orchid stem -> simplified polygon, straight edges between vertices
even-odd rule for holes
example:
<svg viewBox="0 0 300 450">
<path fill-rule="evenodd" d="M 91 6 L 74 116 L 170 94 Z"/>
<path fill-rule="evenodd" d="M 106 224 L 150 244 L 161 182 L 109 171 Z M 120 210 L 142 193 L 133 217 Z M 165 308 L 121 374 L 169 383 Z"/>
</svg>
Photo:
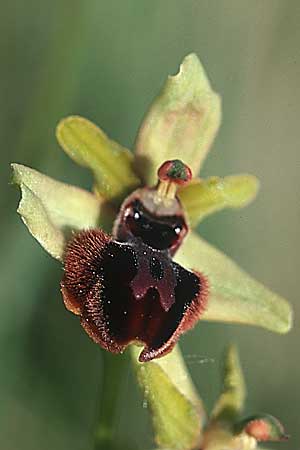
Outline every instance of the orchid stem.
<svg viewBox="0 0 300 450">
<path fill-rule="evenodd" d="M 95 433 L 95 450 L 116 450 L 116 423 L 118 415 L 118 408 L 122 384 L 122 380 L 124 380 L 124 375 L 128 365 L 128 358 L 126 354 L 120 355 L 115 355 L 105 351 L 102 354 L 102 373 L 100 390 L 99 413 Z"/>
</svg>

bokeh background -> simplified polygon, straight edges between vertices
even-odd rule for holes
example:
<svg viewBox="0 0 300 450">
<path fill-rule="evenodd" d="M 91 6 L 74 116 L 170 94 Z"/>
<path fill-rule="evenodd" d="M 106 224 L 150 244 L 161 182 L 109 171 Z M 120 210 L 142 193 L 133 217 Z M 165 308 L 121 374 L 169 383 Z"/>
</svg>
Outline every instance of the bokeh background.
<svg viewBox="0 0 300 450">
<path fill-rule="evenodd" d="M 59 291 L 61 267 L 45 253 L 31 237 L 16 214 L 19 193 L 9 182 L 9 161 L 24 163 L 58 179 L 90 188 L 90 174 L 74 165 L 58 147 L 53 133 L 59 119 L 71 113 L 78 113 L 96 122 L 114 139 L 131 148 L 142 116 L 168 74 L 175 73 L 182 58 L 191 51 L 196 52 L 205 66 L 214 87 L 223 97 L 223 124 L 203 171 L 203 175 L 222 175 L 246 172 L 257 174 L 263 184 L 256 202 L 243 211 L 226 211 L 207 219 L 199 228 L 202 235 L 230 255 L 254 276 L 291 301 L 295 308 L 295 328 L 287 336 L 279 336 L 263 330 L 241 326 L 203 323 L 183 338 L 182 345 L 187 364 L 207 406 L 211 407 L 219 389 L 219 361 L 225 344 L 230 341 L 238 343 L 248 386 L 247 413 L 267 411 L 281 418 L 291 436 L 290 442 L 267 447 L 294 450 L 300 448 L 299 427 L 300 382 L 299 337 L 299 252 L 300 184 L 299 179 L 300 47 L 300 5 L 298 0 L 228 0 L 224 1 L 136 0 L 50 0 L 12 1 L 1 4 L 0 31 L 0 100 L 1 206 L 0 263 L 1 297 L 0 334 L 0 448 L 7 450 L 82 450 L 92 449 L 92 435 L 96 414 L 101 373 L 101 351 L 82 331 L 76 318 L 65 311 Z M 116 438 L 123 448 L 146 450 L 153 448 L 147 411 L 129 370 L 122 378 L 123 388 L 117 417 Z"/>
</svg>

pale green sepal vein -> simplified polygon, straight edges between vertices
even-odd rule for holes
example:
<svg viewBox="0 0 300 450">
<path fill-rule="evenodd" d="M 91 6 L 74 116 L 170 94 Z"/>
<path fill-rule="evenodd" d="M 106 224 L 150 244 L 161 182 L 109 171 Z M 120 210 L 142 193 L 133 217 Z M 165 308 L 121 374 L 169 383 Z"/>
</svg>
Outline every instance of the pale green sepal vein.
<svg viewBox="0 0 300 450">
<path fill-rule="evenodd" d="M 240 323 L 260 326 L 275 332 L 281 333 L 285 333 L 289 331 L 292 325 L 292 311 L 291 307 L 287 301 L 264 286 L 255 280 L 244 271 L 234 262 L 228 257 L 201 238 L 196 234 L 192 232 L 188 236 L 174 259 L 185 267 L 197 270 L 207 276 L 210 288 L 207 309 L 202 317 L 205 320 Z"/>
<path fill-rule="evenodd" d="M 223 178 L 217 177 L 211 177 L 207 179 L 196 179 L 191 183 L 180 189 L 178 195 L 188 215 L 191 226 L 195 226 L 208 215 L 226 208 L 241 208 L 249 204 L 256 196 L 259 186 L 259 181 L 255 176 L 249 175 L 236 175 Z"/>
<path fill-rule="evenodd" d="M 136 141 L 137 169 L 144 182 L 149 185 L 155 184 L 157 170 L 164 161 L 178 158 L 191 167 L 194 175 L 198 174 L 200 167 L 208 152 L 219 127 L 221 119 L 221 101 L 219 95 L 213 91 L 203 67 L 195 54 L 190 54 L 184 58 L 178 74 L 168 77 L 159 95 L 153 102 L 140 127 Z"/>
<path fill-rule="evenodd" d="M 21 198 L 18 209 L 23 221 L 33 236 L 50 255 L 59 260 L 62 260 L 66 240 L 70 235 L 71 231 L 92 228 L 99 226 L 107 229 L 112 219 L 112 213 L 100 198 L 80 188 L 57 181 L 30 168 L 19 164 L 12 164 L 12 170 L 13 172 L 12 181 L 20 187 L 21 191 Z"/>
<path fill-rule="evenodd" d="M 198 397 L 178 348 L 175 348 L 171 353 L 166 356 L 147 363 L 138 363 L 138 356 L 141 349 L 132 345 L 131 350 L 134 364 L 140 386 L 151 411 L 152 420 L 156 442 L 160 448 L 176 450 L 191 450 L 200 446 L 202 427 L 205 419 L 205 415 L 201 400 Z"/>
<path fill-rule="evenodd" d="M 133 154 L 128 150 L 109 138 L 103 131 L 90 121 L 84 118 L 77 116 L 70 116 L 60 121 L 57 127 L 56 134 L 59 143 L 66 153 L 78 164 L 91 170 L 94 176 L 96 191 L 106 198 L 118 204 L 122 201 L 125 196 L 140 185 L 140 181 L 133 169 Z"/>
</svg>

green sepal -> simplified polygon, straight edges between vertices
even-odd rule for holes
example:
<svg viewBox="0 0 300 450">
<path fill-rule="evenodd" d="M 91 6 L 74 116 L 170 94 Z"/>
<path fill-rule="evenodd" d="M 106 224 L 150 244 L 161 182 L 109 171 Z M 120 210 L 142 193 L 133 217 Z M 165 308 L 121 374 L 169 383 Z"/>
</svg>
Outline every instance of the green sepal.
<svg viewBox="0 0 300 450">
<path fill-rule="evenodd" d="M 113 216 L 113 212 L 100 198 L 85 190 L 57 181 L 30 168 L 19 164 L 11 164 L 13 173 L 12 181 L 20 187 L 21 191 L 21 199 L 18 208 L 18 212 L 21 216 L 23 221 L 32 235 L 50 255 L 59 260 L 62 260 L 66 242 L 72 231 L 97 227 L 98 225 L 107 230 L 111 225 Z"/>
<path fill-rule="evenodd" d="M 135 369 L 137 374 L 137 378 L 145 399 L 149 406 L 151 413 L 156 443 L 160 448 L 176 450 L 191 450 L 198 447 L 199 449 L 203 424 L 205 419 L 205 415 L 202 403 L 197 394 L 184 363 L 178 346 L 170 353 L 166 356 L 147 363 L 142 363 L 138 362 L 138 356 L 141 349 L 132 345 L 131 350 Z"/>
<path fill-rule="evenodd" d="M 84 118 L 77 116 L 70 116 L 60 121 L 56 130 L 56 135 L 59 143 L 66 153 L 78 164 L 91 170 L 95 179 L 95 188 L 102 196 L 118 205 L 130 192 L 140 185 L 140 181 L 133 169 L 133 154 L 128 150 L 109 138 L 103 131 L 90 121 Z"/>
<path fill-rule="evenodd" d="M 222 379 L 222 391 L 220 396 L 215 405 L 211 416 L 213 420 L 220 421 L 225 421 L 231 423 L 237 418 L 243 409 L 246 393 L 245 383 L 240 363 L 237 349 L 234 345 L 230 345 L 226 351 L 224 357 Z"/>
<path fill-rule="evenodd" d="M 184 58 L 179 71 L 175 76 L 169 76 L 159 95 L 153 102 L 140 127 L 136 142 L 137 169 L 144 182 L 149 185 L 155 185 L 157 168 L 166 160 L 180 159 L 192 169 L 194 175 L 198 174 L 201 165 L 209 150 L 220 124 L 221 116 L 221 103 L 220 98 L 212 89 L 203 67 L 195 54 L 190 54 Z"/>
<path fill-rule="evenodd" d="M 179 190 L 178 195 L 188 215 L 191 226 L 195 226 L 208 215 L 226 208 L 242 208 L 251 202 L 255 197 L 257 193 L 259 185 L 258 179 L 254 176 L 248 175 L 236 175 L 223 178 L 216 177 L 212 177 L 202 180 L 196 179 L 188 185 L 183 187 Z"/>
<path fill-rule="evenodd" d="M 288 439 L 283 426 L 278 419 L 271 415 L 267 414 L 258 414 L 246 418 L 239 422 L 235 425 L 234 430 L 235 434 L 245 433 L 255 438 L 258 442 L 265 441 L 284 441 Z"/>
<path fill-rule="evenodd" d="M 292 323 L 292 310 L 288 302 L 252 278 L 228 257 L 201 238 L 195 232 L 191 232 L 187 237 L 182 246 L 176 255 L 175 260 L 185 267 L 196 270 L 202 273 L 207 277 L 209 285 L 209 293 L 207 309 L 201 317 L 205 320 L 240 323 L 260 326 L 275 332 L 281 333 L 285 333 L 290 330 Z"/>
</svg>

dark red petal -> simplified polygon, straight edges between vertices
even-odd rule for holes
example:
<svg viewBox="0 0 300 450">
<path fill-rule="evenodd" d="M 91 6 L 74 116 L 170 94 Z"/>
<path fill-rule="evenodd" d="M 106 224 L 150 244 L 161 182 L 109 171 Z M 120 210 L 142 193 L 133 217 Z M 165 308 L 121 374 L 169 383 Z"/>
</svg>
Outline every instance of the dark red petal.
<svg viewBox="0 0 300 450">
<path fill-rule="evenodd" d="M 68 246 L 65 259 L 65 274 L 62 284 L 62 291 L 65 303 L 68 309 L 81 316 L 81 324 L 92 339 L 104 348 L 112 352 L 122 352 L 130 342 L 141 342 L 146 346 L 140 356 L 140 361 L 147 361 L 163 355 L 172 349 L 181 334 L 193 326 L 200 316 L 204 309 L 208 292 L 206 279 L 201 275 L 187 270 L 172 261 L 165 252 L 154 250 L 138 241 L 127 243 L 121 243 L 114 241 L 100 230 L 92 230 L 78 234 Z"/>
<path fill-rule="evenodd" d="M 165 252 L 158 251 L 144 244 L 141 240 L 137 240 L 131 245 L 133 245 L 136 257 L 137 266 L 138 270 L 137 273 L 131 282 L 131 287 L 133 294 L 136 299 L 141 299 L 146 296 L 147 292 L 150 288 L 155 288 L 159 296 L 159 301 L 164 311 L 168 311 L 175 302 L 175 297 L 176 275 L 169 254 Z"/>
<path fill-rule="evenodd" d="M 61 284 L 61 289 L 66 307 L 72 312 L 81 316 L 81 325 L 93 340 L 104 348 L 112 352 L 122 352 L 127 344 L 133 340 L 134 326 L 128 322 L 126 315 L 126 300 L 132 296 L 130 282 L 137 273 L 135 257 L 131 247 L 113 241 L 111 237 L 100 230 L 90 230 L 79 233 L 68 245 L 65 256 L 65 274 Z M 109 311 L 112 305 L 113 310 Z"/>
<path fill-rule="evenodd" d="M 125 349 L 126 345 L 121 345 L 114 339 L 110 335 L 106 317 L 103 311 L 103 305 L 101 301 L 99 301 L 99 295 L 103 286 L 98 281 L 90 292 L 86 300 L 83 314 L 81 318 L 81 324 L 89 336 L 98 344 L 103 348 L 111 352 L 116 353 L 121 353 Z"/>
<path fill-rule="evenodd" d="M 66 249 L 64 261 L 64 268 L 65 274 L 61 284 L 61 288 L 65 305 L 67 309 L 76 314 L 80 315 L 82 312 L 83 304 L 90 290 L 98 280 L 99 275 L 98 268 L 101 264 L 101 255 L 106 245 L 112 238 L 101 230 L 97 230 L 90 230 L 79 233 L 71 240 Z"/>
<path fill-rule="evenodd" d="M 193 327 L 197 322 L 203 313 L 206 307 L 209 291 L 207 278 L 199 273 L 189 271 L 177 264 L 173 263 L 176 267 L 177 277 L 177 285 L 175 289 L 175 303 L 168 314 L 157 329 L 155 334 L 152 339 L 144 349 L 140 355 L 139 360 L 142 362 L 150 361 L 152 359 L 163 356 L 172 350 L 181 335 Z"/>
</svg>

